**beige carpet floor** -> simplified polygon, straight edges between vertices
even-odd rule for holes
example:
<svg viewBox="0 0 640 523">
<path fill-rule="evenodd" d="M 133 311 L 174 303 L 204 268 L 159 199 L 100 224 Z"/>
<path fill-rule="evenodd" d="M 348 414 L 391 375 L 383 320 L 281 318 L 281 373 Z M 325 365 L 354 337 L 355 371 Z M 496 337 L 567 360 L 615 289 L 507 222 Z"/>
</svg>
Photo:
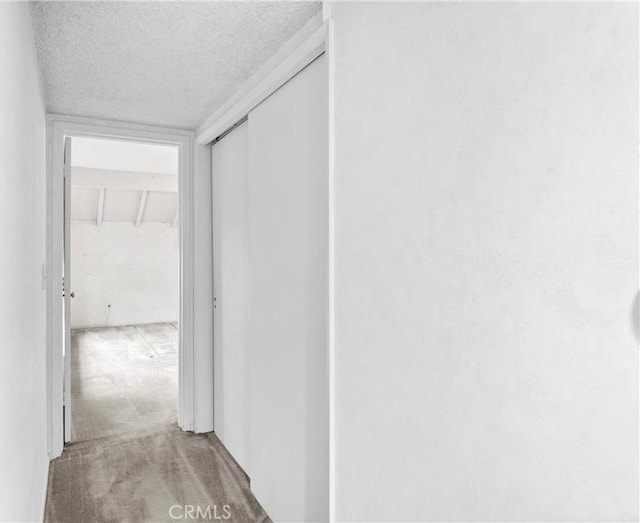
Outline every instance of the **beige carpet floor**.
<svg viewBox="0 0 640 523">
<path fill-rule="evenodd" d="M 74 331 L 72 339 L 72 368 L 73 442 L 65 446 L 63 455 L 51 462 L 45 516 L 45 522 L 71 522 L 75 523 L 200 521 L 269 522 L 269 518 L 250 491 L 249 479 L 215 435 L 182 432 L 176 424 L 177 405 L 177 331 L 174 324 L 155 325 Z"/>
<path fill-rule="evenodd" d="M 178 338 L 177 324 L 172 323 L 153 324 L 105 328 L 73 330 L 71 340 L 71 392 L 72 420 L 71 441 L 83 441 L 113 435 L 120 435 L 142 430 L 158 425 L 167 425 L 177 422 L 178 382 L 177 354 Z"/>
<path fill-rule="evenodd" d="M 116 436 L 68 445 L 61 457 L 52 462 L 50 469 L 45 521 L 85 523 L 98 522 L 165 522 L 187 519 L 191 521 L 214 521 L 216 514 L 219 521 L 242 522 L 266 522 L 270 520 L 250 491 L 248 479 L 234 462 L 214 434 L 196 434 L 183 432 L 176 426 L 163 428 L 157 432 L 126 436 Z M 185 518 L 185 511 L 189 511 L 194 517 Z"/>
</svg>

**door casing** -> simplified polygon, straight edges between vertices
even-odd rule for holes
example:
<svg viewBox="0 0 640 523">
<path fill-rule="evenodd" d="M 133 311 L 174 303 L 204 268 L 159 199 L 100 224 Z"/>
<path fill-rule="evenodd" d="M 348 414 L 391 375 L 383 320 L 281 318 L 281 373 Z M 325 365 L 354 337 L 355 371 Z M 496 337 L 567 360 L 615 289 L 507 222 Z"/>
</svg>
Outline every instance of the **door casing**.
<svg viewBox="0 0 640 523">
<path fill-rule="evenodd" d="M 63 324 L 64 307 L 61 299 L 64 217 L 64 137 L 92 137 L 173 145 L 179 147 L 179 201 L 180 285 L 179 346 L 178 353 L 179 391 L 178 424 L 183 430 L 202 432 L 212 430 L 213 411 L 208 414 L 206 405 L 199 410 L 195 404 L 197 398 L 205 397 L 213 387 L 213 373 L 208 384 L 206 378 L 195 381 L 194 316 L 195 312 L 194 263 L 194 138 L 193 132 L 142 125 L 59 115 L 47 115 L 47 249 L 46 289 L 47 293 L 47 432 L 48 450 L 50 459 L 60 456 L 64 445 L 63 396 L 64 370 L 63 345 L 64 341 Z M 195 415 L 198 409 L 201 413 L 198 420 Z M 204 346 L 201 350 L 205 351 L 211 348 Z"/>
<path fill-rule="evenodd" d="M 71 211 L 71 137 L 65 137 L 64 141 L 63 192 L 63 274 L 62 278 L 63 306 L 64 366 L 63 409 L 64 428 L 63 433 L 65 443 L 71 440 L 71 407 L 70 403 L 71 363 L 70 351 L 71 347 L 71 308 L 70 295 L 72 291 L 70 264 L 70 255 L 71 251 L 70 244 L 71 237 L 70 233 Z"/>
</svg>

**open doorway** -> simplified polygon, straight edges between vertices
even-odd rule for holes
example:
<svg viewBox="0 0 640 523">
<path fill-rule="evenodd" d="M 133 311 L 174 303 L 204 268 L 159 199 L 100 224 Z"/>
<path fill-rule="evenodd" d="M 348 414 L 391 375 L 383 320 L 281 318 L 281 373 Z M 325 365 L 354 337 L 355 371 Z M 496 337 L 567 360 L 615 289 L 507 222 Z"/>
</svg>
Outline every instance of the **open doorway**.
<svg viewBox="0 0 640 523">
<path fill-rule="evenodd" d="M 65 215 L 65 201 L 71 202 L 71 183 L 66 184 L 65 179 L 70 176 L 72 140 L 83 137 L 175 146 L 178 150 L 178 174 L 179 216 L 176 227 L 179 239 L 180 273 L 178 368 L 178 427 L 184 431 L 204 432 L 211 431 L 213 426 L 213 358 L 210 350 L 212 337 L 211 323 L 207 321 L 212 310 L 211 297 L 211 246 L 206 240 L 210 235 L 210 210 L 203 197 L 210 193 L 210 165 L 207 161 L 206 147 L 193 145 L 193 133 L 187 131 L 68 116 L 49 115 L 49 134 L 47 193 L 48 232 L 47 259 L 45 281 L 47 292 L 47 352 L 48 452 L 51 459 L 60 456 L 64 449 L 65 433 L 70 436 L 70 417 L 64 414 L 71 409 L 67 367 L 65 340 L 70 340 L 65 331 L 72 321 L 64 321 L 68 303 L 75 299 L 70 297 L 74 285 L 71 277 L 69 293 L 64 292 L 64 267 L 66 230 Z M 196 271 L 207 277 L 198 277 L 199 287 L 194 286 Z M 69 145 L 68 165 L 65 161 L 67 145 Z M 69 198 L 64 196 L 68 186 Z M 196 258 L 196 246 L 200 249 Z M 199 175 L 196 183 L 195 172 Z"/>
<path fill-rule="evenodd" d="M 92 137 L 67 138 L 69 188 L 65 192 L 65 236 L 69 241 L 65 248 L 65 262 L 66 344 L 70 353 L 65 354 L 65 441 L 84 441 L 96 438 L 131 434 L 178 423 L 178 353 L 180 302 L 179 195 L 179 150 L 178 146 Z"/>
</svg>

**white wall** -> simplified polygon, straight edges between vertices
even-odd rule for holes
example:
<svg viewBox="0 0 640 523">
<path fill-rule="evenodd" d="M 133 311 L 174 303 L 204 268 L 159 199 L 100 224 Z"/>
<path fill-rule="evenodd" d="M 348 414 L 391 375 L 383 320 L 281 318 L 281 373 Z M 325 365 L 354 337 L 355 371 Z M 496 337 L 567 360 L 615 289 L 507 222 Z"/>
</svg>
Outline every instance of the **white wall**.
<svg viewBox="0 0 640 523">
<path fill-rule="evenodd" d="M 193 319 L 194 421 L 193 432 L 210 432 L 214 430 L 214 389 L 213 376 L 214 372 L 213 355 L 213 251 L 212 245 L 211 156 L 209 146 L 195 145 L 194 150 L 194 166 L 193 189 L 194 198 L 193 217 L 194 259 L 193 263 L 194 287 L 193 305 L 194 309 Z"/>
<path fill-rule="evenodd" d="M 45 110 L 27 3 L 0 3 L 0 285 L 3 295 L 0 305 L 1 361 L 0 369 L 0 418 L 2 422 L 0 433 L 0 521 L 40 521 L 43 516 L 48 467 L 46 432 L 46 406 L 45 295 L 42 278 L 42 268 L 45 258 Z"/>
<path fill-rule="evenodd" d="M 71 287 L 76 296 L 71 301 L 72 328 L 123 325 L 179 321 L 179 256 L 178 229 L 159 223 L 144 223 L 137 227 L 132 223 L 104 222 L 99 228 L 92 222 L 71 221 Z"/>
<path fill-rule="evenodd" d="M 634 521 L 638 518 L 638 344 L 633 332 L 632 304 L 638 289 L 638 5 L 629 3 L 511 3 L 337 3 L 331 6 L 335 25 L 335 308 L 336 516 L 339 521 Z"/>
</svg>

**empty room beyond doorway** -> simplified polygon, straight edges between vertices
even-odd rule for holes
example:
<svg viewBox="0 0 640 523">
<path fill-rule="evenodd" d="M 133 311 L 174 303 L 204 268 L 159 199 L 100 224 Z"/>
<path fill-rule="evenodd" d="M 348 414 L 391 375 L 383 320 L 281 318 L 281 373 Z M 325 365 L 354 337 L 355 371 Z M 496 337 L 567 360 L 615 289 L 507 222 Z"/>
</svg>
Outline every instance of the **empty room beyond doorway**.
<svg viewBox="0 0 640 523">
<path fill-rule="evenodd" d="M 78 442 L 113 436 L 124 436 L 178 423 L 178 387 L 179 249 L 177 225 L 178 217 L 178 150 L 173 146 L 117 140 L 79 137 L 71 139 L 70 258 L 67 286 L 70 292 L 70 347 L 69 370 L 70 427 L 69 441 Z"/>
<path fill-rule="evenodd" d="M 178 335 L 176 322 L 86 329 L 73 329 L 72 334 L 72 382 L 71 386 L 73 407 L 72 432 L 74 441 L 82 441 L 122 434 L 129 434 L 155 427 L 177 423 L 177 357 Z"/>
</svg>

